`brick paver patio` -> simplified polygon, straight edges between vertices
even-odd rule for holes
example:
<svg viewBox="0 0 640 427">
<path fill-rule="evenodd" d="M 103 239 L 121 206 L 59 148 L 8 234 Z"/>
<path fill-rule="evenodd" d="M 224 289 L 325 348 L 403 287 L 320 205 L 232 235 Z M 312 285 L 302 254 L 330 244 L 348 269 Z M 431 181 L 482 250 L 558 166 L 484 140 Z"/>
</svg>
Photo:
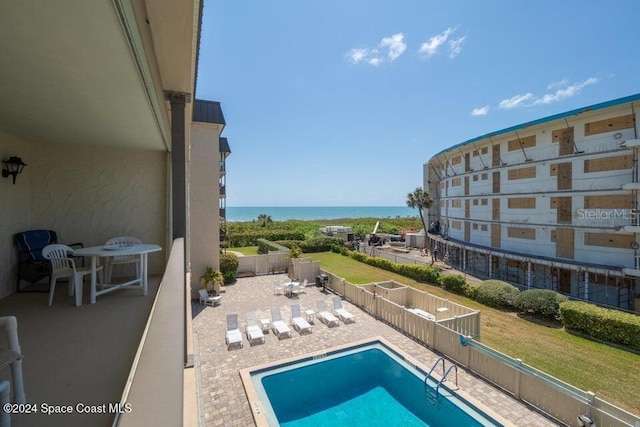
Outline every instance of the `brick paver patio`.
<svg viewBox="0 0 640 427">
<path fill-rule="evenodd" d="M 430 368 L 439 356 L 395 329 L 369 315 L 347 301 L 343 301 L 343 307 L 356 316 L 356 322 L 331 328 L 316 320 L 311 334 L 300 335 L 292 327 L 293 337 L 279 339 L 270 331 L 264 343 L 250 345 L 244 334 L 244 348 L 232 347 L 229 351 L 225 343 L 226 314 L 237 313 L 240 320 L 240 328 L 244 331 L 246 312 L 255 311 L 258 319 L 269 318 L 271 307 L 279 307 L 285 322 L 290 320 L 290 305 L 297 303 L 303 308 L 316 311 L 316 300 L 323 299 L 328 307 L 332 307 L 331 298 L 333 294 L 324 294 L 321 287 L 309 286 L 304 293 L 292 298 L 282 295 L 274 295 L 273 289 L 274 281 L 281 284 L 288 280 L 287 275 L 269 275 L 239 279 L 234 285 L 227 286 L 220 307 L 201 306 L 196 301 L 193 306 L 193 324 L 196 356 L 195 360 L 198 380 L 201 425 L 212 426 L 248 426 L 255 425 L 239 373 L 242 369 L 309 353 L 374 337 L 381 336 L 412 357 L 424 368 Z M 458 379 L 461 395 L 471 397 L 513 424 L 519 426 L 552 426 L 556 424 L 482 380 L 460 369 Z"/>
</svg>

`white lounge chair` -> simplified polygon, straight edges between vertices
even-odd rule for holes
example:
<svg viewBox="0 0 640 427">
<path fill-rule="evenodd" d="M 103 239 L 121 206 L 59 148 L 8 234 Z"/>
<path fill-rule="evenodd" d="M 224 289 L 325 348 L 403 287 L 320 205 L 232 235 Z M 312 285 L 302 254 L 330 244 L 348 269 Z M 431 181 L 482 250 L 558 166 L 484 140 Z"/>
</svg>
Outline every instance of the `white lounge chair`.
<svg viewBox="0 0 640 427">
<path fill-rule="evenodd" d="M 286 335 L 290 337 L 292 336 L 291 330 L 287 324 L 282 320 L 281 314 L 279 308 L 271 308 L 272 322 L 272 326 L 274 333 L 279 339 L 282 334 Z"/>
<path fill-rule="evenodd" d="M 324 300 L 319 300 L 316 302 L 318 311 L 318 315 L 320 318 L 321 322 L 325 323 L 328 327 L 335 326 L 339 326 L 339 319 L 337 318 L 331 313 L 327 309 Z"/>
<path fill-rule="evenodd" d="M 243 341 L 242 334 L 239 328 L 238 323 L 238 318 L 237 314 L 227 314 L 227 325 L 226 338 L 225 338 L 228 349 L 234 344 L 239 344 L 242 349 L 243 346 Z"/>
<path fill-rule="evenodd" d="M 199 295 L 200 303 L 204 305 L 208 305 L 215 306 L 220 305 L 220 304 L 222 297 L 218 296 L 210 296 L 206 290 L 204 289 L 200 289 L 199 291 Z"/>
<path fill-rule="evenodd" d="M 351 322 L 355 322 L 355 316 L 342 307 L 341 300 L 340 296 L 334 296 L 333 301 L 334 311 L 337 315 L 344 323 Z"/>
<path fill-rule="evenodd" d="M 292 304 L 291 307 L 292 324 L 297 331 L 302 334 L 302 332 L 306 330 L 310 333 L 312 332 L 311 326 L 302 316 L 301 309 L 299 304 Z"/>
<path fill-rule="evenodd" d="M 265 338 L 262 329 L 258 324 L 256 318 L 255 312 L 246 312 L 246 321 L 247 323 L 246 328 L 246 332 L 248 340 L 250 344 L 255 341 L 260 341 L 258 342 L 265 343 Z"/>
</svg>

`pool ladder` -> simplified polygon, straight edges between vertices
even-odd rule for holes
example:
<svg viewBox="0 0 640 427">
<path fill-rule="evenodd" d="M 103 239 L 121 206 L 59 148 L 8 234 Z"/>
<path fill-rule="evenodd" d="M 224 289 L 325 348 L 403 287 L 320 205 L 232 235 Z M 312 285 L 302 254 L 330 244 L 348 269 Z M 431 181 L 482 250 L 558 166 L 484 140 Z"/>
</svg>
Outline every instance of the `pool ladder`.
<svg viewBox="0 0 640 427">
<path fill-rule="evenodd" d="M 453 368 L 455 372 L 455 384 L 458 388 L 458 367 L 455 363 L 448 367 L 445 371 L 445 361 L 444 357 L 439 357 L 434 364 L 425 378 L 424 383 L 425 389 L 425 393 L 428 398 L 435 397 L 436 400 L 439 395 L 439 389 L 442 384 L 445 380 Z M 441 361 L 443 374 L 436 387 L 431 387 L 428 383 L 429 378 L 431 378 L 431 374 Z"/>
</svg>

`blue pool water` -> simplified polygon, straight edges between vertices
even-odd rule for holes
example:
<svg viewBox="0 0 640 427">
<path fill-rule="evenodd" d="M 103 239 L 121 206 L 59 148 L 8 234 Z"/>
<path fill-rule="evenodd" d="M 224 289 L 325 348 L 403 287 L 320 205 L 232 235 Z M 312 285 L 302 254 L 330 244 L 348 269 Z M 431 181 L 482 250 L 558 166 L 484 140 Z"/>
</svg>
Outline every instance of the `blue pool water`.
<svg viewBox="0 0 640 427">
<path fill-rule="evenodd" d="M 252 379 L 270 425 L 279 425 L 287 427 L 332 426 L 428 426 L 432 427 L 477 426 L 501 426 L 496 421 L 455 395 L 445 387 L 441 386 L 439 399 L 427 398 L 424 385 L 425 373 L 404 362 L 403 358 L 381 343 L 377 342 L 344 351 L 340 351 L 252 373 Z"/>
</svg>

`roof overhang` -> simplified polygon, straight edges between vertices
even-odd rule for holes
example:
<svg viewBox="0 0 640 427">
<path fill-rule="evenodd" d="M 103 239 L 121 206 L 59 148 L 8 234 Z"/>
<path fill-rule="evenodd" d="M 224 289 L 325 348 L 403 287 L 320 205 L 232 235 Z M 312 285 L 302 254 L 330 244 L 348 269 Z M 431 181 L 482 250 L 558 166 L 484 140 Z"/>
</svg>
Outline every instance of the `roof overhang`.
<svg viewBox="0 0 640 427">
<path fill-rule="evenodd" d="M 8 2 L 0 15 L 0 55 L 3 64 L 0 68 L 0 131 L 26 141 L 56 143 L 101 144 L 160 150 L 170 150 L 170 127 L 168 104 L 164 98 L 164 91 L 191 93 L 193 89 L 199 6 L 198 0 L 179 1 L 163 0 L 152 1 L 136 0 L 94 0 L 90 2 Z"/>
</svg>

